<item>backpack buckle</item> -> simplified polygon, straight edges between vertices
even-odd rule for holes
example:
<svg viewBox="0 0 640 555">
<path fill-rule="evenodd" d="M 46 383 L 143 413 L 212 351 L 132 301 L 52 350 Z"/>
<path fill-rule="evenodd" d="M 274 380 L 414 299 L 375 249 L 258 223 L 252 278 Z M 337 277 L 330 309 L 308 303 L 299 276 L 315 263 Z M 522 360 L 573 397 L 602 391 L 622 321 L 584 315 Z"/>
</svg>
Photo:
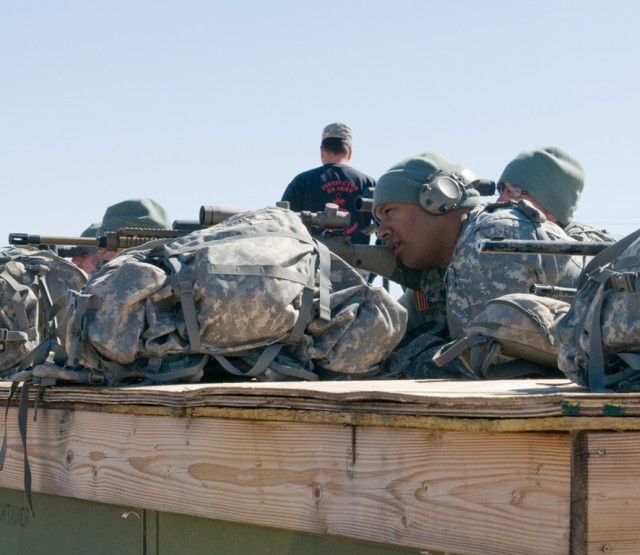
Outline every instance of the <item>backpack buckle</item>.
<svg viewBox="0 0 640 555">
<path fill-rule="evenodd" d="M 611 288 L 617 292 L 626 293 L 632 293 L 636 291 L 636 281 L 639 275 L 635 273 L 621 273 L 619 274 L 613 274 L 610 278 L 610 284 Z"/>
</svg>

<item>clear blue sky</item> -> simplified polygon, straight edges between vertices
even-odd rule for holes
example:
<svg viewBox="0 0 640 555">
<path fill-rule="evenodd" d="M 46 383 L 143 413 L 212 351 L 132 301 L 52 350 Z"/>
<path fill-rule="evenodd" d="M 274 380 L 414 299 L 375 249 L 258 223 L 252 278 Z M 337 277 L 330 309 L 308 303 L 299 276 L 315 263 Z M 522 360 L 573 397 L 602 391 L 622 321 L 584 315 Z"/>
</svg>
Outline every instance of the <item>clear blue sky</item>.
<svg viewBox="0 0 640 555">
<path fill-rule="evenodd" d="M 0 3 L 1 88 L 0 178 L 4 208 L 0 226 L 0 240 L 7 241 L 9 231 L 76 236 L 89 224 L 100 220 L 106 206 L 128 198 L 150 196 L 165 206 L 171 219 L 196 219 L 202 203 L 254 209 L 275 203 L 294 174 L 318 165 L 320 134 L 325 123 L 346 121 L 354 130 L 353 166 L 377 177 L 398 160 L 426 150 L 433 150 L 487 178 L 497 179 L 504 166 L 522 149 L 542 145 L 561 145 L 583 162 L 588 180 L 576 218 L 622 235 L 640 226 L 638 183 L 640 44 L 640 1 L 540 0 L 531 3 L 506 0 L 366 0 L 307 2 L 302 0 L 242 1 L 33 0 Z"/>
</svg>

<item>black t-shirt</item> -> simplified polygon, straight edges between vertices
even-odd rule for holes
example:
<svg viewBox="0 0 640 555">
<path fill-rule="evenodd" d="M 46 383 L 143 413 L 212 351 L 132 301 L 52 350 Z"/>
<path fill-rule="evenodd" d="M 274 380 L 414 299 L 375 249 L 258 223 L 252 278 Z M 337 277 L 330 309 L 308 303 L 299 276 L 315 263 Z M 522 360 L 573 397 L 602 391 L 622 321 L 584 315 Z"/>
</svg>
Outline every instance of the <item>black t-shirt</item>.
<svg viewBox="0 0 640 555">
<path fill-rule="evenodd" d="M 353 244 L 369 244 L 369 236 L 360 231 L 372 223 L 372 215 L 368 212 L 357 211 L 355 207 L 355 201 L 357 197 L 371 198 L 370 189 L 376 186 L 376 181 L 371 177 L 345 164 L 326 164 L 317 168 L 298 174 L 287 187 L 281 200 L 290 202 L 290 210 L 299 211 L 305 210 L 315 212 L 324 210 L 326 203 L 336 203 L 341 210 L 348 211 L 351 215 L 351 226 L 346 230 L 334 230 L 331 235 L 351 235 Z M 315 235 L 322 234 L 324 230 L 315 228 L 310 231 Z"/>
</svg>

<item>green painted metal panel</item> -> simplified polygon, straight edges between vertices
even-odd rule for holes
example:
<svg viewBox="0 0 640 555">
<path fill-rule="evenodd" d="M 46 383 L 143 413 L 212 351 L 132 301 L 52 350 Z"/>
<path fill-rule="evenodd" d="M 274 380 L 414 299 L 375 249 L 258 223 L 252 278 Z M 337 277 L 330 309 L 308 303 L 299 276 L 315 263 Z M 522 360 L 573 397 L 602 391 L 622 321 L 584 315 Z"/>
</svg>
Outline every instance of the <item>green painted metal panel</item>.
<svg viewBox="0 0 640 555">
<path fill-rule="evenodd" d="M 340 537 L 319 535 L 212 520 L 166 513 L 159 513 L 158 518 L 158 555 L 349 555 L 382 555 L 419 554 L 420 550 L 379 544 Z"/>
<path fill-rule="evenodd" d="M 324 555 L 392 555 L 425 553 L 419 549 L 386 545 L 340 537 L 320 535 L 234 523 L 182 515 L 115 506 L 63 497 L 34 494 L 33 499 L 36 516 L 32 516 L 22 491 L 0 489 L 0 553 L 14 555 L 127 555 Z M 430 555 L 440 555 L 436 552 L 429 551 Z"/>
<path fill-rule="evenodd" d="M 142 549 L 144 523 L 141 517 L 141 512 L 132 509 L 48 495 L 33 494 L 35 518 L 31 513 L 22 491 L 0 489 L 0 553 L 14 555 L 85 555 L 89 553 L 93 555 L 141 555 Z"/>
</svg>

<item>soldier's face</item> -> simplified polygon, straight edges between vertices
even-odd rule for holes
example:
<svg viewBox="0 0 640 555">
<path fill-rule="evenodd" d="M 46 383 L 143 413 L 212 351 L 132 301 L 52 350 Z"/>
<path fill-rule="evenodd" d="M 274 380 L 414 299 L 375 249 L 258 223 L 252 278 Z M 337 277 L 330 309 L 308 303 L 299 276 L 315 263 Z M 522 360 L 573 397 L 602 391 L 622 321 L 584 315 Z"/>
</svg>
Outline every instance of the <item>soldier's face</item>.
<svg viewBox="0 0 640 555">
<path fill-rule="evenodd" d="M 417 204 L 387 203 L 379 207 L 376 211 L 376 217 L 380 224 L 378 236 L 407 267 L 417 269 L 429 269 L 437 267 L 446 267 L 449 258 L 443 260 L 439 242 L 439 235 L 440 225 L 442 221 L 440 216 L 436 216 L 428 213 Z"/>
<path fill-rule="evenodd" d="M 93 255 L 88 253 L 83 253 L 72 257 L 72 262 L 87 273 L 91 273 L 95 268 L 93 261 Z"/>
<path fill-rule="evenodd" d="M 118 254 L 117 252 L 104 250 L 100 248 L 95 255 L 94 254 L 91 261 L 95 269 L 99 269 Z"/>
</svg>

